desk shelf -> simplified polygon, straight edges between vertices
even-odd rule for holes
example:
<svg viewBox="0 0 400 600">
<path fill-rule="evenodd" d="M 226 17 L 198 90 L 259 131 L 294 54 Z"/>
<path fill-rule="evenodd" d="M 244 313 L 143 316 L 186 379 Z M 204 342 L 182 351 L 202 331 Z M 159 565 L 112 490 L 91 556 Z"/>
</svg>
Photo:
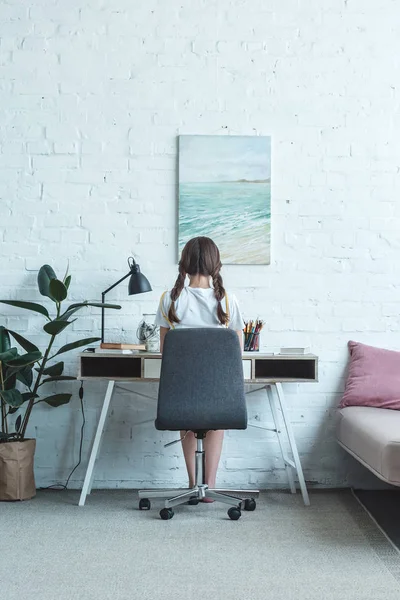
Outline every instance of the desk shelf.
<svg viewBox="0 0 400 600">
<path fill-rule="evenodd" d="M 278 356 L 271 360 L 267 360 L 263 358 L 259 358 L 255 357 L 253 360 L 252 379 L 258 381 L 264 381 L 273 379 L 279 381 L 286 381 L 290 380 L 299 381 L 316 381 L 317 377 L 317 362 L 311 358 L 293 357 L 289 356 L 284 358 Z"/>
<path fill-rule="evenodd" d="M 137 356 L 132 355 L 98 354 L 80 354 L 80 366 L 79 379 L 94 379 L 123 380 L 140 380 L 142 377 L 142 358 Z"/>
<path fill-rule="evenodd" d="M 82 352 L 80 356 L 79 380 L 92 379 L 134 381 L 158 381 L 161 365 L 161 354 L 155 354 L 144 352 L 139 352 L 134 354 L 110 353 L 88 353 Z M 305 382 L 318 381 L 318 357 L 312 354 L 302 355 L 272 355 L 252 352 L 243 354 L 243 364 L 245 383 Z"/>
</svg>

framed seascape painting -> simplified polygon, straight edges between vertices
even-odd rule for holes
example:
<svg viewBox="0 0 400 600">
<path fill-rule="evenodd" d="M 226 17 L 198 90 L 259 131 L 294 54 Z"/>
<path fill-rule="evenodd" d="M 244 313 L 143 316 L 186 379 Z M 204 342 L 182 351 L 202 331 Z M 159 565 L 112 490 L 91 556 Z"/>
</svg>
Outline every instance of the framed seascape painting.
<svg viewBox="0 0 400 600">
<path fill-rule="evenodd" d="M 179 254 L 187 241 L 193 237 L 204 236 L 212 238 L 220 249 L 222 263 L 227 264 L 270 264 L 271 191 L 271 138 L 266 136 L 235 136 L 181 135 L 179 139 L 179 234 L 178 238 Z"/>
</svg>

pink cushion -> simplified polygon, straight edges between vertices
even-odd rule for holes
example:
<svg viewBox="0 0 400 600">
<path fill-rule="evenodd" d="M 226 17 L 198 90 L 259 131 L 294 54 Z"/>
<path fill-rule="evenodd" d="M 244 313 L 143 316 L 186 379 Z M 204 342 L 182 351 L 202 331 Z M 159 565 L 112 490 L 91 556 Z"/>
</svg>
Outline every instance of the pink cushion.
<svg viewBox="0 0 400 600">
<path fill-rule="evenodd" d="M 340 409 L 349 406 L 364 406 L 400 410 L 400 352 L 377 348 L 349 340 L 348 344 L 350 355 L 349 371 L 344 394 L 340 404 Z"/>
</svg>

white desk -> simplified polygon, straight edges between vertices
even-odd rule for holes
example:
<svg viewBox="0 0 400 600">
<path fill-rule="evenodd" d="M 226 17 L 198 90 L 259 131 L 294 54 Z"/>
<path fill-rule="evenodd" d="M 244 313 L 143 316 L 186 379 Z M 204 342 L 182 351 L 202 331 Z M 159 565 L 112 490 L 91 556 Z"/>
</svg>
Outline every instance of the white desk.
<svg viewBox="0 0 400 600">
<path fill-rule="evenodd" d="M 256 352 L 247 352 L 242 355 L 245 384 L 257 385 L 257 388 L 250 390 L 248 394 L 265 389 L 269 402 L 274 423 L 274 428 L 249 423 L 250 426 L 276 432 L 288 478 L 291 493 L 296 493 L 296 489 L 293 470 L 296 472 L 304 503 L 309 506 L 309 497 L 291 424 L 289 418 L 282 383 L 289 382 L 314 382 L 318 380 L 318 359 L 314 354 L 298 355 L 273 355 Z M 92 486 L 93 480 L 94 468 L 114 388 L 118 386 L 117 382 L 153 382 L 159 380 L 161 364 L 161 354 L 154 354 L 143 352 L 133 354 L 107 353 L 94 353 L 82 352 L 80 356 L 78 380 L 106 380 L 108 384 L 101 411 L 78 506 L 83 506 Z M 292 458 L 286 452 L 286 442 L 288 442 Z M 150 398 L 150 397 L 136 391 L 135 394 Z M 279 415 L 279 409 L 282 415 L 282 425 Z"/>
</svg>

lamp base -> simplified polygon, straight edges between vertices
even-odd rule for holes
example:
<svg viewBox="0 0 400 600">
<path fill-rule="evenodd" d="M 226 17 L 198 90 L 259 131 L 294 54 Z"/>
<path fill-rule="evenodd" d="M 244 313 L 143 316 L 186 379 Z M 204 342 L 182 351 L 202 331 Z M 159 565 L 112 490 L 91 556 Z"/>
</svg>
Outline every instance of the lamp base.
<svg viewBox="0 0 400 600">
<path fill-rule="evenodd" d="M 136 349 L 134 350 L 143 350 L 143 352 L 146 348 L 144 344 L 137 344 L 115 343 L 106 343 L 102 342 L 100 345 L 101 350 L 102 349 L 124 350 Z"/>
</svg>

